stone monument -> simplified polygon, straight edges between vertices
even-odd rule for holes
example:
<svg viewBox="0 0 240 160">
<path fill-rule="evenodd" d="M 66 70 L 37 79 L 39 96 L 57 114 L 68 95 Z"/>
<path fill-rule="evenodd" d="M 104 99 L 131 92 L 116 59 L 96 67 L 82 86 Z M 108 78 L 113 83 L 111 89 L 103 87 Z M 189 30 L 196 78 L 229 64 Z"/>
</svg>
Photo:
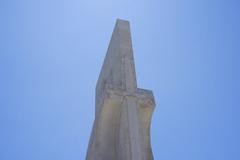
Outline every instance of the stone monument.
<svg viewBox="0 0 240 160">
<path fill-rule="evenodd" d="M 92 132 L 89 143 L 86 160 L 153 160 L 153 156 L 151 148 L 150 137 L 150 128 L 152 113 L 155 107 L 155 103 L 152 91 L 138 88 L 137 85 L 132 46 L 130 30 L 130 26 L 128 21 L 118 19 L 115 26 L 104 62 L 97 82 L 96 89 L 95 119 Z"/>
</svg>

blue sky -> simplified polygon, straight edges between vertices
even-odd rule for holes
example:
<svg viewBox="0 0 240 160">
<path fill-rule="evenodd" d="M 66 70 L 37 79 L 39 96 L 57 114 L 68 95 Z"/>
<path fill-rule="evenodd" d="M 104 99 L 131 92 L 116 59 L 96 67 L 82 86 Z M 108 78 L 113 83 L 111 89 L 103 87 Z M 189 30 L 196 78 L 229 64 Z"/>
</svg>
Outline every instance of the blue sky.
<svg viewBox="0 0 240 160">
<path fill-rule="evenodd" d="M 94 117 L 95 86 L 114 26 L 116 18 L 128 19 L 131 24 L 135 61 L 139 88 L 153 89 L 157 105 L 153 115 L 151 133 L 154 156 L 156 160 L 240 160 L 240 124 L 240 104 L 240 72 L 240 24 L 239 20 L 240 12 L 240 3 L 236 0 L 149 0 L 135 1 L 119 0 L 115 1 L 105 0 L 100 1 L 84 0 L 10 0 L 6 1 L 0 0 L 0 7 L 0 149 L 0 160 L 84 160 Z"/>
</svg>

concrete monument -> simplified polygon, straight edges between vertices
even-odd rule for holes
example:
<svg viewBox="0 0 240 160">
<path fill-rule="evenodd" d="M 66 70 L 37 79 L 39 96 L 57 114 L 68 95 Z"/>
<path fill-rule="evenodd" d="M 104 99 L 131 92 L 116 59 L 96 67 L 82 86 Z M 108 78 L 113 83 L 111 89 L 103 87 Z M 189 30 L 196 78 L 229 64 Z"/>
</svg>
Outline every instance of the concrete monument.
<svg viewBox="0 0 240 160">
<path fill-rule="evenodd" d="M 152 91 L 138 88 L 137 85 L 132 46 L 130 30 L 130 26 L 128 21 L 118 19 L 115 26 L 108 49 L 100 74 L 96 87 L 96 98 L 95 119 L 86 157 L 87 160 L 153 160 L 153 156 L 150 141 L 150 130 L 151 118 L 155 105 L 154 99 Z"/>
</svg>

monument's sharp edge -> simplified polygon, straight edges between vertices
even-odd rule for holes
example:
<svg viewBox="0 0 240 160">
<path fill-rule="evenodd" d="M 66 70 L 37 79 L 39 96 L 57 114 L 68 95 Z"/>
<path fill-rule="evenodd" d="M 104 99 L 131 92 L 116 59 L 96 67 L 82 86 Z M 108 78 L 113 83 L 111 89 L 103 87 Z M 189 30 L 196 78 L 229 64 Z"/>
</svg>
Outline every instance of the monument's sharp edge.
<svg viewBox="0 0 240 160">
<path fill-rule="evenodd" d="M 128 21 L 118 19 L 115 25 L 114 29 L 106 55 L 102 67 L 96 87 L 96 103 L 97 105 L 106 85 L 109 84 L 116 86 L 123 89 L 131 88 L 133 90 L 137 87 L 136 78 L 135 68 L 133 58 L 132 39 L 131 41 L 130 25 Z M 98 106 L 96 105 L 96 113 L 98 110 Z"/>
</svg>

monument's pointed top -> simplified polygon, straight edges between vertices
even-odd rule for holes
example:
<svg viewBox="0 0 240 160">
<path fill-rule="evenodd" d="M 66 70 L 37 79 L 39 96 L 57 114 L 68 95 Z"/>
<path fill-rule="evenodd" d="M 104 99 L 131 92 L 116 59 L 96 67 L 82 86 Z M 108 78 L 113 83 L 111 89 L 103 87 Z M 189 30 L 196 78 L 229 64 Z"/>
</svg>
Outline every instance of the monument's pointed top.
<svg viewBox="0 0 240 160">
<path fill-rule="evenodd" d="M 127 90 L 131 90 L 131 92 L 134 92 L 137 87 L 136 77 L 133 56 L 132 42 L 131 37 L 130 26 L 129 21 L 124 20 L 120 19 L 117 19 L 116 22 L 114 30 L 112 35 L 108 49 L 104 62 L 99 78 L 97 86 L 99 87 L 96 88 L 102 88 L 100 86 L 107 84 L 110 84 Z"/>
<path fill-rule="evenodd" d="M 118 28 L 123 29 L 124 28 L 128 30 L 130 36 L 130 22 L 126 20 L 120 19 L 118 19 L 116 20 L 115 29 L 117 28 L 120 29 Z"/>
<path fill-rule="evenodd" d="M 116 22 L 118 23 L 125 22 L 125 23 L 129 23 L 129 21 L 127 20 L 117 18 Z"/>
<path fill-rule="evenodd" d="M 123 77 L 122 77 L 127 90 L 129 90 L 128 89 L 133 91 L 135 90 L 137 86 L 136 80 L 135 65 L 134 67 L 133 53 L 131 36 L 130 25 L 129 21 L 120 19 L 117 19 L 113 35 L 117 40 L 118 50 L 118 54 L 119 54 L 121 58 L 119 59 L 123 59 L 122 63 L 123 73 L 124 73 Z M 110 45 L 112 44 L 111 42 Z"/>
</svg>

